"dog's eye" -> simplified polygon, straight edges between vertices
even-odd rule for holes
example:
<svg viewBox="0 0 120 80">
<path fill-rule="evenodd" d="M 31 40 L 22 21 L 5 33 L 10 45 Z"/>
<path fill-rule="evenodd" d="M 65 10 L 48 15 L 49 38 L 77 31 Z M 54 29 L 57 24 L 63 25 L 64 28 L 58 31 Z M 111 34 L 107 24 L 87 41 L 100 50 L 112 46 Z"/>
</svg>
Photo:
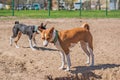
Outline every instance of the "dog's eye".
<svg viewBox="0 0 120 80">
<path fill-rule="evenodd" d="M 50 35 L 46 36 L 49 37 L 50 37 Z"/>
<path fill-rule="evenodd" d="M 45 40 L 45 37 L 42 37 L 43 40 Z"/>
<path fill-rule="evenodd" d="M 50 40 L 49 36 L 47 39 L 48 40 Z"/>
</svg>

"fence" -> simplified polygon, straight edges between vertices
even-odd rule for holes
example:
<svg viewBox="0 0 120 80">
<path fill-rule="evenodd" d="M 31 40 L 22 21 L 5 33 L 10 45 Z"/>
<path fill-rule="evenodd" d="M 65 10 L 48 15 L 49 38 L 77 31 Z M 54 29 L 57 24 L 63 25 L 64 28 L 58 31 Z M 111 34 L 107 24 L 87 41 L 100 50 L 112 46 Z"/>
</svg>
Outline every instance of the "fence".
<svg viewBox="0 0 120 80">
<path fill-rule="evenodd" d="M 95 17 L 93 16 L 100 17 L 98 16 L 104 17 L 108 16 L 108 17 L 112 15 L 114 15 L 111 17 L 116 17 L 118 16 L 119 18 L 120 14 L 120 0 L 79 0 L 75 2 L 74 1 L 74 0 L 44 0 L 1 0 L 0 5 L 0 16 L 18 16 L 18 17 L 22 15 L 24 18 L 24 15 L 28 17 L 37 16 L 35 17 L 41 18 L 41 16 L 46 17 L 51 17 L 65 15 L 61 17 L 67 17 L 68 15 L 74 17 L 87 17 L 91 16 Z M 1 8 L 1 6 L 3 6 L 4 4 L 4 8 Z M 6 8 L 8 10 L 3 10 Z"/>
</svg>

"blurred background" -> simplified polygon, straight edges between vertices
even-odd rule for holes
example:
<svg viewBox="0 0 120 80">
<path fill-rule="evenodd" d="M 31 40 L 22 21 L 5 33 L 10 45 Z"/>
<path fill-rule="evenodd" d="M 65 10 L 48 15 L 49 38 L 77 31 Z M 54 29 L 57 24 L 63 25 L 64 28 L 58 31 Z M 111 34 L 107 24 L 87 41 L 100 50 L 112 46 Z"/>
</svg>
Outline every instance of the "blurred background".
<svg viewBox="0 0 120 80">
<path fill-rule="evenodd" d="M 50 8 L 52 10 L 58 10 L 62 9 L 67 10 L 75 10 L 80 9 L 80 5 L 82 5 L 82 9 L 85 10 L 105 10 L 106 8 L 106 1 L 107 1 L 108 9 L 111 10 L 119 10 L 120 8 L 120 0 L 54 0 L 50 0 Z M 19 10 L 38 10 L 45 9 L 45 11 L 48 7 L 48 2 L 49 0 L 14 0 L 14 5 L 14 9 Z M 11 9 L 12 7 L 12 2 L 13 0 L 0 0 L 0 9 Z"/>
</svg>

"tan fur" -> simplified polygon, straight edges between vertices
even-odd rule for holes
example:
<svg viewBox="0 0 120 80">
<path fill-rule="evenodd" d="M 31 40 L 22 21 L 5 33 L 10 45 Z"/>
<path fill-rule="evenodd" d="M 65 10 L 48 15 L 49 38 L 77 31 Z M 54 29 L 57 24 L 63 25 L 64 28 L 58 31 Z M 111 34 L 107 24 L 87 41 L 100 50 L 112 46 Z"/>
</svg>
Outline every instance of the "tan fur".
<svg viewBox="0 0 120 80">
<path fill-rule="evenodd" d="M 58 31 L 59 39 L 58 37 L 61 46 L 65 53 L 66 54 L 70 53 L 69 52 L 69 48 L 71 45 L 71 43 L 77 43 L 83 41 L 87 43 L 88 43 L 89 47 L 93 50 L 92 36 L 89 30 L 89 28 L 88 23 L 87 25 L 86 23 L 82 25 L 82 27 L 75 28 L 68 30 Z M 49 36 L 49 40 L 50 39 L 52 35 L 52 30 L 55 28 L 50 28 L 52 29 L 49 29 L 42 31 L 41 35 L 42 33 L 42 35 L 46 34 L 47 36 L 46 35 L 47 39 Z M 41 36 L 44 37 L 46 36 Z"/>
<path fill-rule="evenodd" d="M 42 36 L 41 36 L 43 40 L 43 45 L 46 46 L 47 46 L 49 42 L 52 43 L 54 43 L 57 49 L 58 48 L 60 51 L 61 59 L 62 63 L 61 67 L 58 69 L 64 69 L 64 67 L 65 63 L 67 63 L 67 66 L 66 71 L 69 71 L 70 70 L 71 62 L 69 52 L 70 52 L 69 48 L 73 45 L 71 44 L 75 44 L 79 42 L 80 42 L 81 46 L 81 47 L 86 54 L 87 56 L 87 61 L 86 63 L 91 65 L 92 66 L 94 65 L 94 61 L 93 46 L 93 42 L 92 44 L 93 39 L 91 34 L 90 31 L 89 25 L 87 23 L 83 24 L 81 27 L 70 29 L 71 30 L 56 31 L 53 26 L 52 28 L 45 30 L 40 31 L 42 32 Z M 65 62 L 65 58 L 66 58 L 66 62 Z M 58 35 L 57 33 L 58 31 Z"/>
<path fill-rule="evenodd" d="M 92 44 L 92 37 L 89 31 L 84 28 L 75 28 L 73 29 L 64 31 L 60 31 L 59 34 L 59 39 L 61 46 L 67 55 L 69 52 L 69 48 L 71 45 L 71 43 L 76 43 L 80 41 L 82 41 L 89 42 L 87 43 L 91 46 L 89 47 L 93 49 Z"/>
</svg>

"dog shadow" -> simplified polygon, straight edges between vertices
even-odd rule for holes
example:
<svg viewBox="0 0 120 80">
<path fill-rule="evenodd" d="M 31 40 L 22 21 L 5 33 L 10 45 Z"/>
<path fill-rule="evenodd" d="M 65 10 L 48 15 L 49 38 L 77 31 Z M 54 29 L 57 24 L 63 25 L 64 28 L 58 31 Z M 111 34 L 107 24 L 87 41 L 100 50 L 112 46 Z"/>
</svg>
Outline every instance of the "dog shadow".
<svg viewBox="0 0 120 80">
<path fill-rule="evenodd" d="M 102 79 L 101 75 L 98 75 L 91 71 L 98 70 L 102 70 L 100 69 L 104 70 L 109 68 L 113 68 L 118 67 L 120 66 L 120 64 L 97 64 L 99 65 L 91 66 L 77 66 L 72 68 L 75 68 L 77 70 L 71 70 L 70 72 L 74 74 L 79 77 L 78 75 L 80 72 L 82 77 L 80 78 L 83 80 L 90 80 L 91 77 L 97 79 Z M 79 79 L 78 78 L 78 80 L 79 80 Z"/>
<path fill-rule="evenodd" d="M 43 50 L 54 51 L 58 51 L 60 50 L 50 48 L 44 47 L 33 47 L 37 50 L 40 50 L 45 51 Z M 29 47 L 22 47 L 25 48 L 31 48 Z"/>
<path fill-rule="evenodd" d="M 77 66 L 72 68 L 75 68 L 77 70 L 71 70 L 70 73 L 72 73 L 72 74 L 69 74 L 65 77 L 56 77 L 54 79 L 52 75 L 48 75 L 44 77 L 48 80 L 98 80 L 102 79 L 101 75 L 96 74 L 92 71 L 97 70 L 102 70 L 100 69 L 106 70 L 104 69 L 119 67 L 120 65 L 116 64 L 97 64 L 99 65 L 92 66 L 88 67 L 90 66 Z M 75 75 L 71 75 L 73 74 L 74 74 Z"/>
<path fill-rule="evenodd" d="M 38 50 L 42 50 L 45 51 L 43 50 L 54 51 L 58 51 L 60 50 L 50 48 L 42 47 L 33 47 Z"/>
</svg>

